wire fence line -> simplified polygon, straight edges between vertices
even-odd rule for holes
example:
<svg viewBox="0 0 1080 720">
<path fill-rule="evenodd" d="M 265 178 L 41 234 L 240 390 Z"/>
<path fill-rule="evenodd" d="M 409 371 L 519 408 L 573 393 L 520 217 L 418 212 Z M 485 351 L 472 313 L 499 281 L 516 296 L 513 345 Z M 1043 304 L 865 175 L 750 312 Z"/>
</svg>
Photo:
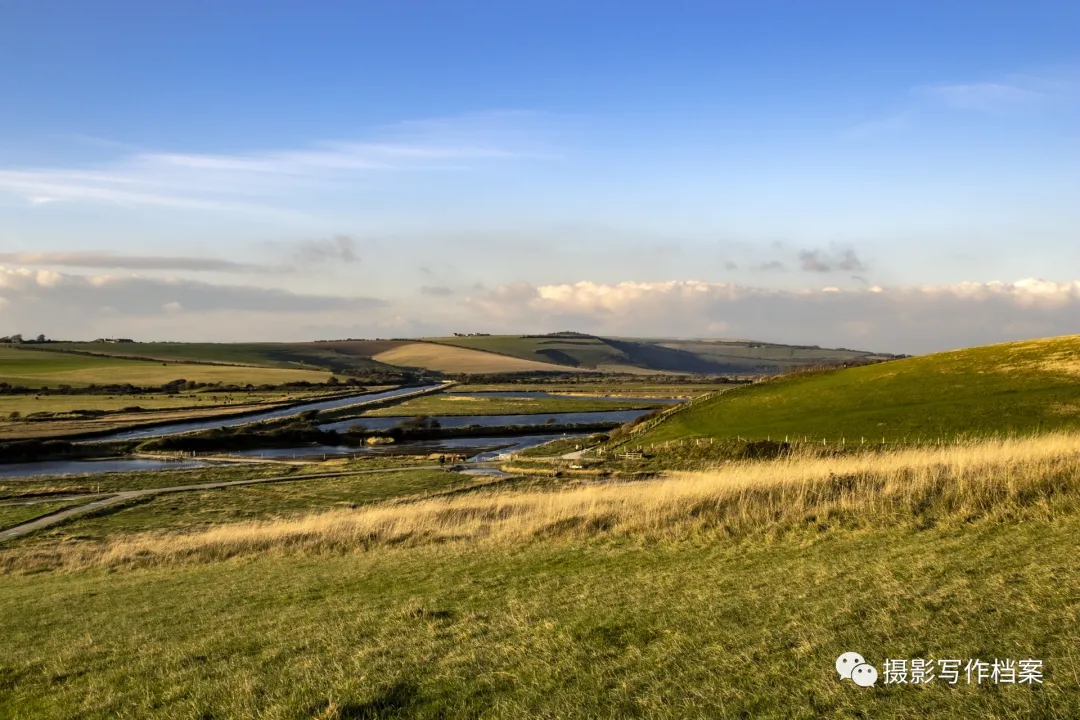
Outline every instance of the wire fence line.
<svg viewBox="0 0 1080 720">
<path fill-rule="evenodd" d="M 613 450 L 624 445 L 669 419 L 673 416 L 703 402 L 707 401 L 726 393 L 735 391 L 741 387 L 746 387 L 759 382 L 755 380 L 754 382 L 744 385 L 716 390 L 693 398 L 665 410 L 656 416 L 644 422 L 631 427 L 626 436 L 615 441 L 606 446 L 605 451 Z"/>
</svg>

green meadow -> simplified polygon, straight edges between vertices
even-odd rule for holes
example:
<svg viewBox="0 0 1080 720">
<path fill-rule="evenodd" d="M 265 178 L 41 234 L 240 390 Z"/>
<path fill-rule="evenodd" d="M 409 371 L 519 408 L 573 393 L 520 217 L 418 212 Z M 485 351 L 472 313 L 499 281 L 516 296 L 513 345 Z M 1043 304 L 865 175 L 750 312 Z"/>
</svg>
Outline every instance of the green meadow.
<svg viewBox="0 0 1080 720">
<path fill-rule="evenodd" d="M 198 364 L 180 364 L 147 360 L 135 360 L 116 357 L 93 356 L 70 353 L 0 347 L 0 382 L 33 387 L 56 387 L 65 384 L 75 387 L 84 387 L 91 384 L 133 384 L 139 386 L 159 386 L 181 378 L 193 382 L 233 384 L 275 385 L 298 381 L 321 383 L 329 379 L 330 373 L 323 371 L 277 368 Z"/>
<path fill-rule="evenodd" d="M 874 442 L 897 442 L 1047 431 L 1080 427 L 1080 336 L 997 345 L 899 360 L 845 370 L 791 375 L 738 389 L 685 410 L 634 441 L 644 445 L 699 437 L 767 439 L 781 440 L 785 437 Z"/>
<path fill-rule="evenodd" d="M 550 541 L 492 551 L 450 546 L 322 555 L 265 555 L 225 562 L 127 571 L 58 572 L 4 577 L 0 591 L 0 715 L 13 718 L 376 718 L 409 717 L 921 718 L 925 717 L 1066 718 L 1080 716 L 1077 640 L 1080 565 L 1072 540 L 1080 530 L 1080 519 L 1072 515 L 1050 521 L 964 525 L 926 530 L 884 529 L 806 533 L 773 542 L 734 542 L 708 536 L 678 542 Z M 885 658 L 1035 658 L 1044 660 L 1047 675 L 1042 686 L 880 686 L 869 690 L 838 681 L 832 664 L 840 653 L 855 649 L 880 667 Z"/>
</svg>

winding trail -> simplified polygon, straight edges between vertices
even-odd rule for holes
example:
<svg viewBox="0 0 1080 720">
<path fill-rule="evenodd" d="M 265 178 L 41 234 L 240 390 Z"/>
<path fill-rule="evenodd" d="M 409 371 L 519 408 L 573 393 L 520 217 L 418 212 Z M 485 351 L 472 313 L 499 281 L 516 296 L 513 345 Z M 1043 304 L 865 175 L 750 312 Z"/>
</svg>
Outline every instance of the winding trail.
<svg viewBox="0 0 1080 720">
<path fill-rule="evenodd" d="M 41 529 L 53 526 L 72 518 L 135 499 L 150 496 L 172 493 L 209 490 L 249 485 L 283 482 L 292 482 L 326 478 L 352 476 L 418 470 L 430 470 L 447 469 L 447 466 L 432 465 L 402 467 L 328 473 L 301 474 L 250 479 L 133 490 L 116 492 L 93 502 L 52 513 L 0 531 L 0 541 L 23 536 Z M 455 467 L 472 469 L 490 467 L 491 463 L 476 462 L 459 464 Z"/>
</svg>

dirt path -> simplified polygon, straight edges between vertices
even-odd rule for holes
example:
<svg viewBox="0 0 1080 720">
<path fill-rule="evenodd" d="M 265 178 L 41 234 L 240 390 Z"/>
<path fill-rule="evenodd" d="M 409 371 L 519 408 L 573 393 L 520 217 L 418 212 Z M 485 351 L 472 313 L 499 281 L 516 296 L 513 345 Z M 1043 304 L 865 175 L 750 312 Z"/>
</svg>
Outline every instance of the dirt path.
<svg viewBox="0 0 1080 720">
<path fill-rule="evenodd" d="M 282 476 L 210 483 L 143 489 L 117 492 L 94 502 L 63 510 L 0 531 L 0 541 L 25 535 L 32 532 L 61 523 L 71 518 L 99 510 L 116 504 L 143 497 L 170 493 L 208 490 L 258 484 L 282 482 L 292 482 L 325 478 L 353 476 L 415 470 L 436 470 L 445 467 L 438 465 L 425 465 L 394 468 L 385 468 L 355 471 Z M 484 463 L 466 463 L 465 467 L 476 468 L 489 466 Z"/>
</svg>

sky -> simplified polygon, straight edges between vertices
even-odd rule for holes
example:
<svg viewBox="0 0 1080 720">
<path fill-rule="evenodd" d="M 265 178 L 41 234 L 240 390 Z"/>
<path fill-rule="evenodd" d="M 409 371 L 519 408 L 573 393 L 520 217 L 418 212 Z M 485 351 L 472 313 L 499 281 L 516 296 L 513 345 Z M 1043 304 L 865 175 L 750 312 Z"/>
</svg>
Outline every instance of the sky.
<svg viewBox="0 0 1080 720">
<path fill-rule="evenodd" d="M 239 341 L 432 336 L 453 332 L 528 333 L 573 330 L 620 336 L 741 338 L 914 354 L 994 342 L 1080 332 L 1080 9 L 1076 2 L 678 2 L 523 0 L 516 2 L 71 2 L 0 3 L 0 332 L 70 339 L 121 336 L 145 340 Z"/>
</svg>

